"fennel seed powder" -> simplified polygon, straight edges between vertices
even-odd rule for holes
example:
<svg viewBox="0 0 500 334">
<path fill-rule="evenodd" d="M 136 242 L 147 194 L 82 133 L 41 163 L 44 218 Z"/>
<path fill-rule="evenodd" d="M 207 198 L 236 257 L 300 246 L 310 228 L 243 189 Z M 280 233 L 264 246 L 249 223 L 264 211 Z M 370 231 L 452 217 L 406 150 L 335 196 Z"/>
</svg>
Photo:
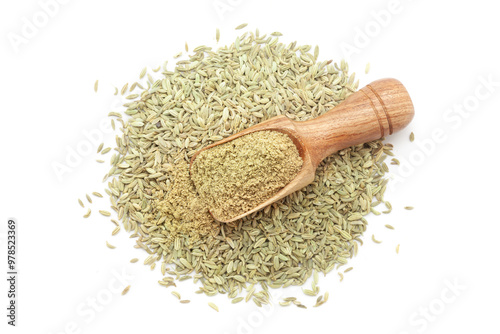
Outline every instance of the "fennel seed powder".
<svg viewBox="0 0 500 334">
<path fill-rule="evenodd" d="M 182 160 L 170 168 L 175 180 L 173 184 L 166 194 L 162 190 L 153 192 L 155 199 L 152 214 L 162 217 L 162 222 L 166 229 L 162 237 L 164 243 L 169 244 L 173 242 L 175 238 L 181 235 L 189 236 L 190 242 L 198 241 L 200 237 L 205 236 L 219 230 L 219 223 L 214 220 L 210 214 L 204 202 L 197 195 L 194 185 L 189 176 L 189 164 Z"/>
<path fill-rule="evenodd" d="M 214 216 L 222 220 L 229 220 L 250 210 L 268 199 L 293 180 L 302 167 L 303 162 L 295 145 L 288 135 L 277 131 L 257 131 L 201 152 L 193 162 L 191 169 L 191 177 L 200 196 Z"/>
</svg>

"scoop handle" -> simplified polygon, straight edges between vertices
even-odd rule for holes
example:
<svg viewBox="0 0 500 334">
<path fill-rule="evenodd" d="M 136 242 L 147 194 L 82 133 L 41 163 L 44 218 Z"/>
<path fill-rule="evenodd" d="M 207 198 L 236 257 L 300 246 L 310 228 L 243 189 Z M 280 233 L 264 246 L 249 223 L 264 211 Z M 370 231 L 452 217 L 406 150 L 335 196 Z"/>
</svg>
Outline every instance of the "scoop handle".
<svg viewBox="0 0 500 334">
<path fill-rule="evenodd" d="M 392 134 L 406 127 L 414 117 L 414 107 L 408 92 L 401 82 L 395 79 L 389 78 L 374 81 L 348 97 L 346 100 L 323 115 L 314 119 L 304 122 L 297 122 L 295 125 L 305 146 L 309 148 L 312 163 L 316 166 L 327 156 L 344 148 L 379 139 Z"/>
</svg>

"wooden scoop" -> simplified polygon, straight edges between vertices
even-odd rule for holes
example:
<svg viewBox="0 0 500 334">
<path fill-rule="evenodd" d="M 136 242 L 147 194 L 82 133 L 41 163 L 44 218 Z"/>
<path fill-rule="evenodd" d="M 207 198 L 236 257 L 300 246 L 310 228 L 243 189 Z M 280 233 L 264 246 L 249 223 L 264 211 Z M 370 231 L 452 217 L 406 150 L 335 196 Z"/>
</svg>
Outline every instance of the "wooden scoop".
<svg viewBox="0 0 500 334">
<path fill-rule="evenodd" d="M 253 132 L 267 130 L 279 131 L 288 135 L 296 145 L 303 162 L 302 168 L 293 180 L 272 197 L 254 208 L 229 220 L 215 219 L 222 222 L 231 222 L 257 211 L 290 194 L 310 184 L 314 179 L 316 168 L 324 158 L 344 148 L 379 139 L 402 129 L 408 125 L 414 116 L 414 108 L 408 92 L 402 84 L 397 79 L 382 79 L 373 82 L 351 95 L 343 102 L 320 117 L 302 122 L 293 121 L 282 115 L 274 117 L 217 142 L 202 149 L 195 153 L 191 160 L 191 166 L 199 153 L 214 146 L 223 144 Z"/>
</svg>

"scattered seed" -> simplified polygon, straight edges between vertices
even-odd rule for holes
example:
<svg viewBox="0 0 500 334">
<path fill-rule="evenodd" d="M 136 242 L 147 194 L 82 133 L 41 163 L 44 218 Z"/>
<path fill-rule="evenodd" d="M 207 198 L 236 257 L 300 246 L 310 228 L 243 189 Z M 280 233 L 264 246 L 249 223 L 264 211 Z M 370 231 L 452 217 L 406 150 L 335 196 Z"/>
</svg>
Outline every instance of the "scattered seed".
<svg viewBox="0 0 500 334">
<path fill-rule="evenodd" d="M 83 209 L 84 205 L 81 199 L 78 199 L 78 201 L 81 207 L 82 207 Z"/>
<path fill-rule="evenodd" d="M 391 164 L 394 165 L 400 165 L 400 161 L 398 159 L 394 158 L 391 159 Z"/>
<path fill-rule="evenodd" d="M 376 240 L 374 235 L 372 235 L 372 240 L 376 243 L 380 243 L 383 241 Z"/>
<path fill-rule="evenodd" d="M 89 208 L 87 212 L 87 213 L 82 217 L 87 218 L 89 217 L 91 213 L 91 209 Z"/>
<path fill-rule="evenodd" d="M 216 32 L 216 41 L 219 42 L 220 36 L 220 31 L 217 27 Z"/>
<path fill-rule="evenodd" d="M 413 142 L 415 138 L 415 136 L 413 132 L 411 132 L 410 135 L 409 140 L 410 138 L 410 142 Z"/>
<path fill-rule="evenodd" d="M 185 42 L 185 51 L 188 52 L 189 50 L 188 44 L 189 43 Z"/>
<path fill-rule="evenodd" d="M 108 113 L 109 118 L 110 117 L 114 116 L 115 117 L 122 118 L 122 115 L 120 113 L 111 111 L 111 112 Z M 102 144 L 103 146 L 103 143 Z"/>
<path fill-rule="evenodd" d="M 400 245 L 399 243 L 396 247 L 396 253 L 399 254 L 399 251 Z"/>
<path fill-rule="evenodd" d="M 319 47 L 320 46 L 316 45 L 314 51 L 314 62 L 316 62 L 319 56 Z"/>
<path fill-rule="evenodd" d="M 322 301 L 323 297 L 324 296 L 319 296 L 316 301 L 316 304 L 320 303 Z"/>
<path fill-rule="evenodd" d="M 106 148 L 103 150 L 102 150 L 101 154 L 103 155 L 109 152 L 111 149 L 109 146 L 108 148 Z"/>
<path fill-rule="evenodd" d="M 392 225 L 386 224 L 385 227 L 389 229 L 394 230 L 394 227 Z"/>
<path fill-rule="evenodd" d="M 252 297 L 255 290 L 254 287 L 253 289 L 249 290 L 245 298 L 245 302 L 248 302 L 251 298 Z"/>
<path fill-rule="evenodd" d="M 127 83 L 122 87 L 121 92 L 122 97 L 127 91 L 128 87 L 128 83 Z"/>
<path fill-rule="evenodd" d="M 107 247 L 111 249 L 115 249 L 116 247 L 108 243 L 110 242 L 106 241 L 106 243 Z"/>
<path fill-rule="evenodd" d="M 255 298 L 253 298 L 254 303 L 259 307 L 262 307 L 262 304 L 259 299 Z"/>
<path fill-rule="evenodd" d="M 102 150 L 104 143 L 102 143 L 98 146 L 97 153 L 98 153 Z"/>
<path fill-rule="evenodd" d="M 185 304 L 190 303 L 190 300 L 180 300 L 180 303 Z"/>
<path fill-rule="evenodd" d="M 172 291 L 171 294 L 175 296 L 180 300 L 181 300 L 181 296 L 178 292 L 174 291 Z"/>
<path fill-rule="evenodd" d="M 143 79 L 146 74 L 147 70 L 147 67 L 144 67 L 140 74 L 139 78 L 142 79 Z"/>
<path fill-rule="evenodd" d="M 94 86 L 94 91 L 97 92 L 98 90 L 98 86 L 99 80 L 96 80 Z"/>
<path fill-rule="evenodd" d="M 318 295 L 313 291 L 308 289 L 302 289 L 304 294 L 306 294 L 308 296 L 314 296 Z"/>
<path fill-rule="evenodd" d="M 86 193 L 86 198 L 90 204 L 91 202 L 92 204 L 92 200 L 91 197 L 87 194 Z"/>
<path fill-rule="evenodd" d="M 122 292 L 121 294 L 123 295 L 127 294 L 130 289 L 131 286 L 129 284 Z"/>
<path fill-rule="evenodd" d="M 103 195 L 97 192 L 93 192 L 92 194 L 97 197 L 98 197 L 102 198 L 103 196 Z"/>
<path fill-rule="evenodd" d="M 406 210 L 412 210 L 415 208 L 412 206 L 408 206 L 404 207 Z"/>
<path fill-rule="evenodd" d="M 353 268 L 354 267 L 350 267 L 346 269 L 345 268 L 344 273 L 346 273 L 352 270 Z"/>
<path fill-rule="evenodd" d="M 218 312 L 219 312 L 219 309 L 217 305 L 211 302 L 209 302 L 208 305 L 212 308 Z"/>
<path fill-rule="evenodd" d="M 134 258 L 130 260 L 131 263 L 135 263 L 139 261 L 139 259 L 138 258 Z"/>
<path fill-rule="evenodd" d="M 103 210 L 99 210 L 99 214 L 100 213 L 104 216 L 111 216 L 111 213 L 107 211 Z"/>
<path fill-rule="evenodd" d="M 238 25 L 235 29 L 235 30 L 239 30 L 245 28 L 248 24 L 246 23 L 245 23 Z"/>
<path fill-rule="evenodd" d="M 112 234 L 113 236 L 117 234 L 120 230 L 120 226 L 119 226 L 115 227 L 115 228 L 112 232 Z"/>
<path fill-rule="evenodd" d="M 368 74 L 370 69 L 370 64 L 369 61 L 366 65 L 365 70 L 365 74 Z"/>
</svg>

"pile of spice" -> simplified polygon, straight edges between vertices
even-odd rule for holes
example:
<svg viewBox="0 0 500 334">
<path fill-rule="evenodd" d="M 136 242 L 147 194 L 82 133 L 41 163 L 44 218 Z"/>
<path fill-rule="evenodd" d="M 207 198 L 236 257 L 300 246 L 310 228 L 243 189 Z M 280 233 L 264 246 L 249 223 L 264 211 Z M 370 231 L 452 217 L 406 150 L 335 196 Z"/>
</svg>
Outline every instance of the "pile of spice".
<svg viewBox="0 0 500 334">
<path fill-rule="evenodd" d="M 301 168 L 303 162 L 295 145 L 288 135 L 275 131 L 258 131 L 203 151 L 197 155 L 191 166 L 191 177 L 201 198 L 214 216 L 224 221 L 229 220 L 254 208 L 271 197 L 294 179 Z"/>
<path fill-rule="evenodd" d="M 217 224 L 199 204 L 187 171 L 190 159 L 197 150 L 274 116 L 285 115 L 293 120 L 304 121 L 321 115 L 341 102 L 357 89 L 358 84 L 348 72 L 348 65 L 343 61 L 338 64 L 330 60 L 318 61 L 319 49 L 293 42 L 287 45 L 278 41 L 280 33 L 262 35 L 258 31 L 241 34 L 231 45 L 214 50 L 207 46 L 199 46 L 184 60 L 180 60 L 171 72 L 164 64 L 161 77 L 154 79 L 161 67 L 148 74 L 145 68 L 140 76 L 143 81 L 123 86 L 122 93 L 131 92 L 125 105 L 127 118 L 116 112 L 111 112 L 112 125 L 119 121 L 121 135 L 116 137 L 116 147 L 110 161 L 112 167 L 106 176 L 111 205 L 124 228 L 148 254 L 143 263 L 154 269 L 157 262 L 161 262 L 161 272 L 165 277 L 158 282 L 165 287 L 175 286 L 175 279 L 191 279 L 202 284 L 197 292 L 211 296 L 223 292 L 236 302 L 241 301 L 244 292 L 246 301 L 253 300 L 258 306 L 269 303 L 269 289 L 303 284 L 313 273 L 315 279 L 309 295 L 318 295 L 317 272 L 327 273 L 344 265 L 355 255 L 367 222 L 364 216 L 383 200 L 387 180 L 383 176 L 389 170 L 383 160 L 393 147 L 379 140 L 345 149 L 326 158 L 319 166 L 313 183 L 261 211 L 229 224 Z M 306 307 L 293 298 L 287 298 L 283 303 Z M 326 294 L 317 300 L 317 306 L 328 300 Z"/>
</svg>

